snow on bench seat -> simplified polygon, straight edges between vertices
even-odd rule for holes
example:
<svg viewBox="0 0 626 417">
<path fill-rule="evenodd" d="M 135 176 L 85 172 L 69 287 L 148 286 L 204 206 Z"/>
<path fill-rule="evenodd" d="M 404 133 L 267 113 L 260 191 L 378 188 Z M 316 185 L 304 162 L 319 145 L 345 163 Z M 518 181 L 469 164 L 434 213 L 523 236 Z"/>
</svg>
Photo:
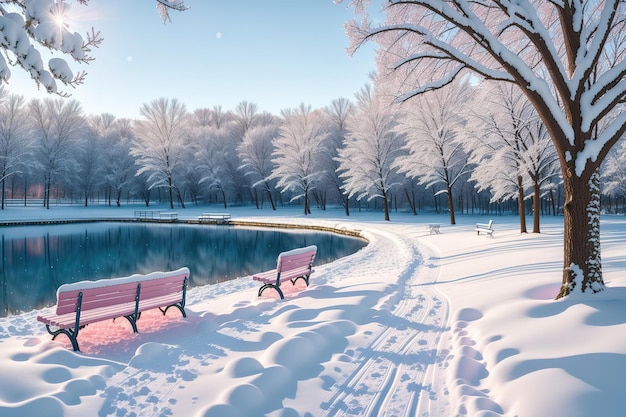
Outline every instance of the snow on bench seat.
<svg viewBox="0 0 626 417">
<path fill-rule="evenodd" d="M 176 306 L 186 318 L 185 306 L 186 288 L 189 275 L 189 269 L 184 267 L 177 270 L 168 272 L 154 272 L 146 275 L 136 274 L 126 277 L 79 282 L 61 285 L 57 290 L 57 300 L 56 309 L 53 313 L 38 315 L 37 320 L 45 324 L 48 332 L 53 336 L 53 340 L 60 334 L 66 335 L 70 340 L 75 351 L 80 351 L 77 339 L 80 329 L 89 324 L 101 321 L 123 317 L 129 321 L 135 333 L 138 332 L 136 324 L 141 312 L 158 308 L 165 315 L 169 308 Z"/>
<path fill-rule="evenodd" d="M 480 235 L 480 233 L 485 233 L 491 235 L 492 235 L 494 231 L 493 224 L 493 220 L 490 220 L 488 224 L 482 223 L 476 223 L 476 230 L 478 235 Z"/>
<path fill-rule="evenodd" d="M 229 213 L 204 213 L 197 218 L 200 223 L 204 222 L 211 223 L 219 224 L 217 223 L 226 224 L 230 222 L 231 216 Z"/>
</svg>

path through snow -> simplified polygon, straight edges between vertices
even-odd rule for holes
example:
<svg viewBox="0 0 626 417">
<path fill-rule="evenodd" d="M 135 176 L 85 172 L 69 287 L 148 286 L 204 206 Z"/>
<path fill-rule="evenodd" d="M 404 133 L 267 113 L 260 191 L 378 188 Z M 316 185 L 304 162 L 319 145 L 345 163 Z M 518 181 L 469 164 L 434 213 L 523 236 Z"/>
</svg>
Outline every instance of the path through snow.
<svg viewBox="0 0 626 417">
<path fill-rule="evenodd" d="M 424 415 L 429 408 L 429 402 L 437 397 L 431 381 L 427 381 L 426 376 L 430 368 L 441 366 L 446 354 L 437 351 L 442 334 L 448 330 L 449 307 L 445 297 L 437 291 L 435 285 L 439 269 L 430 260 L 430 249 L 418 243 L 418 236 L 423 235 L 422 231 L 414 227 L 408 234 L 406 226 L 387 226 L 384 234 L 379 232 L 387 241 L 383 246 L 387 257 L 383 258 L 394 262 L 405 261 L 396 277 L 397 281 L 380 312 L 385 318 L 379 321 L 380 327 L 367 346 L 363 346 L 361 352 L 354 362 L 354 368 L 325 404 L 326 416 L 379 416 L 383 415 L 408 416 Z M 390 254 L 413 254 L 405 260 L 396 258 Z"/>
</svg>

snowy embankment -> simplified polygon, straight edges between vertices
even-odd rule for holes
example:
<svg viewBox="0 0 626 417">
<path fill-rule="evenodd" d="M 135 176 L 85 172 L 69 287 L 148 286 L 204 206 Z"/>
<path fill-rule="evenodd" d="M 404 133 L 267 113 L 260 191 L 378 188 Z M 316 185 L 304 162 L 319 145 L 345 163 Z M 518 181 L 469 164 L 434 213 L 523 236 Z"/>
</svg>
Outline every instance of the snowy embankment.
<svg viewBox="0 0 626 417">
<path fill-rule="evenodd" d="M 381 416 L 504 416 L 536 417 L 619 416 L 626 406 L 621 381 L 626 371 L 626 314 L 623 248 L 626 218 L 603 220 L 603 257 L 607 282 L 612 288 L 603 295 L 585 300 L 551 301 L 558 288 L 562 255 L 561 219 L 545 218 L 542 235 L 521 235 L 516 230 L 516 217 L 495 217 L 495 236 L 476 236 L 472 224 L 486 219 L 461 216 L 459 226 L 445 226 L 445 216 L 414 216 L 396 213 L 390 223 L 379 221 L 381 214 L 354 213 L 349 219 L 333 212 L 304 217 L 295 212 L 232 209 L 233 219 L 314 224 L 358 230 L 371 241 L 368 246 L 357 253 L 326 265 L 316 265 L 310 287 L 293 290 L 283 301 L 255 295 L 258 285 L 247 277 L 189 291 L 187 320 L 171 311 L 165 319 L 157 313 L 141 316 L 138 335 L 132 334 L 123 320 L 88 326 L 80 335 L 82 353 L 73 353 L 63 336 L 53 343 L 33 311 L 0 320 L 0 414 L 4 416 L 42 415 L 55 416 L 114 415 L 163 416 Z M 39 215 L 63 217 L 132 216 L 132 210 L 98 209 L 55 209 L 28 213 L 29 220 Z M 429 235 L 426 223 L 442 222 L 441 235 Z M 24 213 L 12 208 L 1 215 L 15 219 Z M 178 212 L 193 218 L 193 209 Z"/>
</svg>

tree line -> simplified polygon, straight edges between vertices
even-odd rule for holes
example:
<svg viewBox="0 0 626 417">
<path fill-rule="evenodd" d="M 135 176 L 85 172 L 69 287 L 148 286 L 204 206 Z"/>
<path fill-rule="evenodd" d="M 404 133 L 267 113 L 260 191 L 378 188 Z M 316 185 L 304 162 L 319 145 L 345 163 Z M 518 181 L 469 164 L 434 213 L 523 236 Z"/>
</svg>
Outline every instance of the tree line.
<svg viewBox="0 0 626 417">
<path fill-rule="evenodd" d="M 7 200 L 41 199 L 44 206 L 49 208 L 51 199 L 89 202 L 98 201 L 118 206 L 139 200 L 149 206 L 152 201 L 167 201 L 171 208 L 188 204 L 254 205 L 258 208 L 300 203 L 307 215 L 313 205 L 323 210 L 330 204 L 342 206 L 347 216 L 353 208 L 373 208 L 382 211 L 387 221 L 393 209 L 447 211 L 454 225 L 456 211 L 480 213 L 502 210 L 520 212 L 520 229 L 526 232 L 525 213 L 535 213 L 533 231 L 539 232 L 539 213 L 559 213 L 562 195 L 558 158 L 544 126 L 527 100 L 517 89 L 488 83 L 461 82 L 405 103 L 395 103 L 368 84 L 351 99 L 339 98 L 320 110 L 303 104 L 275 115 L 261 111 L 256 104 L 243 101 L 230 111 L 218 106 L 190 111 L 176 99 L 159 98 L 140 107 L 140 119 L 115 118 L 112 114 L 85 115 L 77 100 L 56 98 L 26 100 L 23 96 L 2 92 L 0 99 L 0 154 L 1 208 Z M 626 178 L 621 172 L 620 153 L 616 152 L 605 169 L 607 196 L 623 197 Z"/>
</svg>

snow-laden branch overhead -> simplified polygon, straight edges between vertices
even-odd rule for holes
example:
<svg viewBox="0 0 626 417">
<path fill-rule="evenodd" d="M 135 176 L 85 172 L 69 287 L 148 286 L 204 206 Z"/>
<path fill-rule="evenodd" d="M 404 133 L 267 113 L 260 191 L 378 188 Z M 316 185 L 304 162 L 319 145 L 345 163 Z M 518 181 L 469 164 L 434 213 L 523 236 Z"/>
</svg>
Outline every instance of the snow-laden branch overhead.
<svg viewBox="0 0 626 417">
<path fill-rule="evenodd" d="M 0 2 L 0 76 L 0 82 L 8 83 L 11 75 L 10 66 L 20 66 L 35 82 L 39 87 L 43 87 L 47 92 L 67 97 L 68 93 L 63 91 L 60 84 L 74 88 L 84 82 L 86 72 L 72 70 L 68 60 L 80 64 L 87 64 L 94 60 L 91 54 L 93 48 L 99 47 L 103 40 L 99 32 L 93 29 L 83 35 L 71 30 L 72 4 L 64 0 L 5 0 Z M 164 22 L 169 20 L 169 10 L 183 11 L 187 9 L 183 0 L 156 0 L 157 7 Z M 73 6 L 84 7 L 88 5 L 88 0 L 78 0 Z"/>
</svg>

